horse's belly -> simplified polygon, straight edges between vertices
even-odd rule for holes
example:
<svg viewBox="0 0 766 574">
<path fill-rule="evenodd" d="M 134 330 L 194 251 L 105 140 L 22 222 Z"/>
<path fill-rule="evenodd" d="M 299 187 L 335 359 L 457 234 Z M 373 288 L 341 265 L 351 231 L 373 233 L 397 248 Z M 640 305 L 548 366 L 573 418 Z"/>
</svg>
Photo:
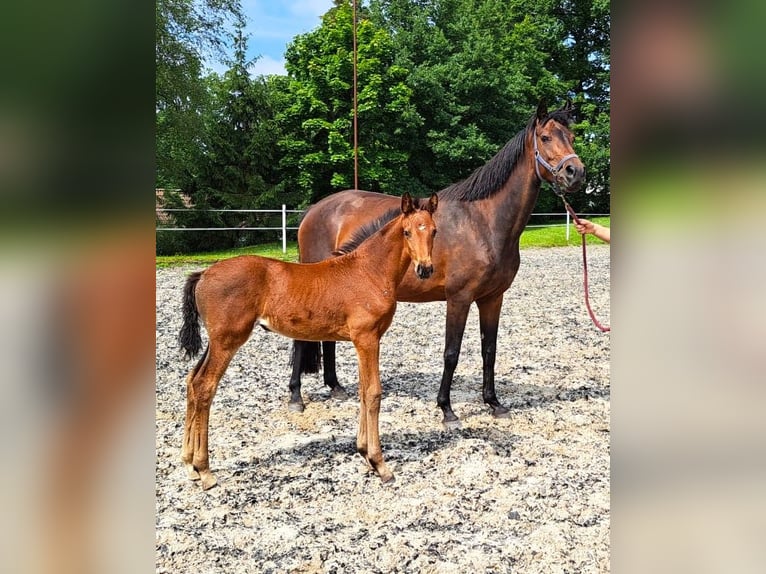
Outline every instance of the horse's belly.
<svg viewBox="0 0 766 574">
<path fill-rule="evenodd" d="M 334 322 L 322 320 L 323 318 L 314 316 L 310 311 L 305 315 L 301 316 L 279 317 L 261 316 L 256 323 L 269 331 L 294 339 L 312 341 L 350 341 L 350 334 L 346 324 L 338 324 Z"/>
</svg>

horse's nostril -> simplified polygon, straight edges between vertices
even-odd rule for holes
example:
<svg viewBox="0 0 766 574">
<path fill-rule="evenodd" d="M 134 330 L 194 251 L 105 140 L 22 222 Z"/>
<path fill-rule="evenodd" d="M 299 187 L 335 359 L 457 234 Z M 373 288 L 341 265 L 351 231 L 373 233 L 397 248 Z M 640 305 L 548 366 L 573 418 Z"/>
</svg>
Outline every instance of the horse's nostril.
<svg viewBox="0 0 766 574">
<path fill-rule="evenodd" d="M 570 177 L 574 175 L 575 174 L 575 170 L 573 166 L 569 165 L 567 165 L 566 168 L 566 172 Z"/>
<path fill-rule="evenodd" d="M 433 271 L 433 266 L 431 265 L 428 266 L 420 264 L 416 264 L 416 273 L 419 278 L 424 279 L 429 278 Z"/>
</svg>

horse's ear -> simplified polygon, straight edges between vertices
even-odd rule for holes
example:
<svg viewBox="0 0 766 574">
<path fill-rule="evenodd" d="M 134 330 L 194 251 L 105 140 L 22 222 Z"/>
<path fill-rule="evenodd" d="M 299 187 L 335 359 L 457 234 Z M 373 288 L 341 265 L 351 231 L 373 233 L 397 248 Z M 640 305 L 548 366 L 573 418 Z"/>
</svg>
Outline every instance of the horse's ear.
<svg viewBox="0 0 766 574">
<path fill-rule="evenodd" d="M 567 116 L 569 120 L 569 124 L 575 120 L 575 115 L 576 111 L 575 106 L 570 98 L 567 98 L 565 104 L 562 108 L 562 110 Z"/>
<path fill-rule="evenodd" d="M 412 198 L 408 192 L 405 192 L 402 196 L 401 211 L 406 215 L 408 215 L 415 211 L 415 206 Z"/>
<path fill-rule="evenodd" d="M 430 213 L 433 214 L 436 210 L 438 206 L 438 195 L 434 192 L 429 199 L 425 209 Z"/>
<path fill-rule="evenodd" d="M 538 121 L 543 121 L 548 115 L 548 110 L 547 105 L 543 97 L 539 101 L 536 114 Z"/>
</svg>

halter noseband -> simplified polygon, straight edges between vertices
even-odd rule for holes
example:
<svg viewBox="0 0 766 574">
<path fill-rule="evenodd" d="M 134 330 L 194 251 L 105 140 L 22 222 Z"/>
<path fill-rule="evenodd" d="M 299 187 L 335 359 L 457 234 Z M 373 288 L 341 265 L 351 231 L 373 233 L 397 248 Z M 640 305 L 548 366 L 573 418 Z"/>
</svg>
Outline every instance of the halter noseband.
<svg viewBox="0 0 766 574">
<path fill-rule="evenodd" d="M 537 176 L 541 181 L 545 181 L 542 177 L 539 170 L 539 164 L 541 164 L 550 172 L 553 177 L 553 181 L 552 186 L 555 193 L 560 196 L 562 195 L 557 182 L 556 179 L 558 172 L 563 166 L 565 162 L 573 158 L 580 158 L 576 153 L 568 154 L 561 159 L 555 167 L 554 167 L 540 155 L 537 142 L 537 134 L 535 129 L 533 136 L 533 140 L 535 160 L 535 171 Z"/>
</svg>

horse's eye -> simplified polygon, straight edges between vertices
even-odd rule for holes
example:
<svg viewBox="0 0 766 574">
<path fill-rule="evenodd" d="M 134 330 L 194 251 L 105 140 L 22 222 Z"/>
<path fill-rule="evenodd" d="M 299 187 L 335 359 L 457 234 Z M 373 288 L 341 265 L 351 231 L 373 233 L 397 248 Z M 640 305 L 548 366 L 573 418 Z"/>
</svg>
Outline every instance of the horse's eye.
<svg viewBox="0 0 766 574">
<path fill-rule="evenodd" d="M 406 230 L 404 230 L 404 236 L 409 238 L 411 235 L 410 231 Z"/>
<path fill-rule="evenodd" d="M 549 142 L 551 141 L 551 137 L 546 135 L 542 135 L 544 136 L 541 136 L 541 140 L 545 143 Z"/>
</svg>

